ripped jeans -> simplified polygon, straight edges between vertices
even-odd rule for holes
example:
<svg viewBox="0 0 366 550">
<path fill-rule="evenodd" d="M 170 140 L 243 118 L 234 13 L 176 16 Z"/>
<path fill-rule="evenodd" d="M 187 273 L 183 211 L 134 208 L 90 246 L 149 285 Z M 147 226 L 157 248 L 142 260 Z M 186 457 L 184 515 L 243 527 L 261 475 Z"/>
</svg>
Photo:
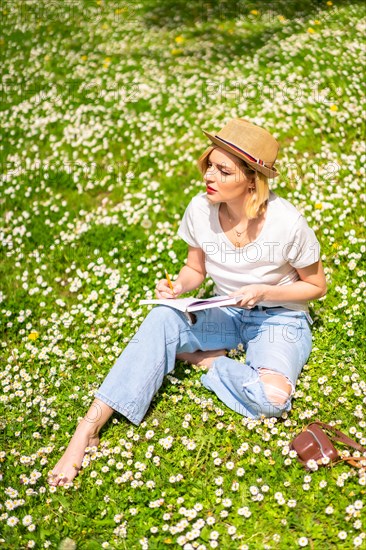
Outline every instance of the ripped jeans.
<svg viewBox="0 0 366 550">
<path fill-rule="evenodd" d="M 245 363 L 223 356 L 217 358 L 207 372 L 200 377 L 204 387 L 214 392 L 224 404 L 241 415 L 255 419 L 262 417 L 279 417 L 283 412 L 291 410 L 291 398 L 299 375 L 311 352 L 312 339 L 306 313 L 280 307 L 274 308 L 263 308 L 259 306 L 249 310 L 236 307 L 206 309 L 195 313 L 196 321 L 193 325 L 185 314 L 167 306 L 159 305 L 151 310 L 94 395 L 137 425 L 141 423 L 154 396 L 162 384 L 164 376 L 174 369 L 176 356 L 181 353 L 222 349 L 231 350 L 242 344 L 246 354 Z M 280 389 L 272 382 L 278 377 L 289 390 Z M 266 383 L 270 374 L 271 384 Z"/>
</svg>

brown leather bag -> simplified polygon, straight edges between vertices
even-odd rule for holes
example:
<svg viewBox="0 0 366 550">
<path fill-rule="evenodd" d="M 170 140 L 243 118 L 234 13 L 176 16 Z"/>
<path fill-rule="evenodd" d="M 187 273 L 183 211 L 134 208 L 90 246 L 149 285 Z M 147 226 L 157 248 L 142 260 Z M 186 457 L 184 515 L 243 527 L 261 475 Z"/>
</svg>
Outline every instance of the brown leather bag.
<svg viewBox="0 0 366 550">
<path fill-rule="evenodd" d="M 339 453 L 333 444 L 332 440 L 338 441 L 359 451 L 365 453 L 366 449 L 340 431 L 328 424 L 319 421 L 315 421 L 307 426 L 300 434 L 295 437 L 289 448 L 296 451 L 298 460 L 304 465 L 306 469 L 310 469 L 307 464 L 309 460 L 315 460 L 319 466 L 323 466 L 337 463 L 343 460 L 358 468 L 365 467 L 366 461 L 366 457 L 358 457 L 354 456 L 348 457 L 341 457 Z M 326 457 L 329 458 L 328 464 L 323 464 L 322 459 Z M 332 432 L 329 436 L 324 430 Z M 363 464 L 358 461 L 364 461 Z"/>
</svg>

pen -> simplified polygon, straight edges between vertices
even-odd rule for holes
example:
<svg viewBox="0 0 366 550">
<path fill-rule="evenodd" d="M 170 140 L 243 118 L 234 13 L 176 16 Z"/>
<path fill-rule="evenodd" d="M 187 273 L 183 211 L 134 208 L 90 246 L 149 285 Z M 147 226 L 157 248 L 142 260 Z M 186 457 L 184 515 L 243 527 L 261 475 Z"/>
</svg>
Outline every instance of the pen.
<svg viewBox="0 0 366 550">
<path fill-rule="evenodd" d="M 173 294 L 174 296 L 175 294 L 174 289 L 169 275 L 167 271 L 165 270 L 166 279 L 171 290 L 172 290 Z"/>
</svg>

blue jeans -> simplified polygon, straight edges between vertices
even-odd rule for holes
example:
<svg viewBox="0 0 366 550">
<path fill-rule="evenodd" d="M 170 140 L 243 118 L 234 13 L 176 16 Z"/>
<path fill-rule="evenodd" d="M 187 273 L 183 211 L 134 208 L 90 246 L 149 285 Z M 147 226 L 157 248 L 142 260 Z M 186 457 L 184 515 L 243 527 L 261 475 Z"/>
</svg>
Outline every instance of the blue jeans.
<svg viewBox="0 0 366 550">
<path fill-rule="evenodd" d="M 246 364 L 224 356 L 218 357 L 201 380 L 204 386 L 215 393 L 224 404 L 241 415 L 256 419 L 263 417 L 280 417 L 282 412 L 291 410 L 291 397 L 298 377 L 311 352 L 311 332 L 305 313 L 284 308 L 264 308 L 258 306 L 250 310 L 234 307 L 205 309 L 195 313 L 196 320 L 194 324 L 181 312 L 167 306 L 159 305 L 151 310 L 106 377 L 95 396 L 126 417 L 136 425 L 141 423 L 154 396 L 161 386 L 165 375 L 174 369 L 177 354 L 202 350 L 233 349 L 242 344 L 246 352 Z M 275 402 L 268 397 L 260 376 L 262 368 L 284 376 L 291 386 L 292 391 L 283 402 Z"/>
</svg>

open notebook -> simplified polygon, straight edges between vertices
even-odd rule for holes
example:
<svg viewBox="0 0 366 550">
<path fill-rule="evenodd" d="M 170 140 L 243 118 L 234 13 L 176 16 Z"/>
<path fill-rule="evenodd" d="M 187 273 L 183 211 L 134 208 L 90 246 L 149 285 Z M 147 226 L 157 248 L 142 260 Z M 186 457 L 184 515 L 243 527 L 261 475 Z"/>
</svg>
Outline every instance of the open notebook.
<svg viewBox="0 0 366 550">
<path fill-rule="evenodd" d="M 165 305 L 184 312 L 192 312 L 215 307 L 234 306 L 243 298 L 243 295 L 231 296 L 223 295 L 225 296 L 215 296 L 207 299 L 187 298 L 158 299 L 144 300 L 140 300 L 139 305 L 152 304 Z"/>
</svg>

